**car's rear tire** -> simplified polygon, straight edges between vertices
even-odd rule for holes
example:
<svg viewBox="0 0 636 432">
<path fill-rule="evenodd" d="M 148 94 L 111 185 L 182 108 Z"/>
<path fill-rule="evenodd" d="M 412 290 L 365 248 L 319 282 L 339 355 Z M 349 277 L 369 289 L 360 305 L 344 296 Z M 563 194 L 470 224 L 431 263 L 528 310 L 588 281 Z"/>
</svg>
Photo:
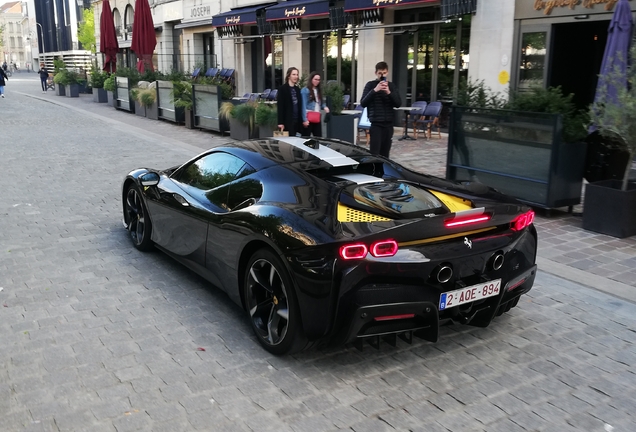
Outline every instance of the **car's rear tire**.
<svg viewBox="0 0 636 432">
<path fill-rule="evenodd" d="M 299 351 L 306 347 L 307 341 L 304 334 L 294 286 L 282 262 L 274 252 L 268 249 L 261 249 L 252 255 L 247 264 L 244 279 L 244 287 L 245 303 L 252 327 L 260 343 L 266 350 L 275 355 L 291 354 Z"/>
<path fill-rule="evenodd" d="M 135 184 L 131 184 L 126 191 L 124 208 L 124 219 L 131 239 L 135 248 L 141 251 L 150 251 L 153 247 L 153 243 L 151 239 L 152 225 L 144 202 L 139 189 Z"/>
</svg>

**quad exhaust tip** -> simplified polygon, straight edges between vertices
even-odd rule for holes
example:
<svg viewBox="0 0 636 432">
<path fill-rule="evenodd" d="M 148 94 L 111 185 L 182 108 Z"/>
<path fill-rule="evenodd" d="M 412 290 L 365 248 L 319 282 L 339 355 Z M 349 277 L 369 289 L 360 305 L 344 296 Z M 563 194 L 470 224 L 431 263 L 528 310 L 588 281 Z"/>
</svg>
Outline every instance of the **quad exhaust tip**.
<svg viewBox="0 0 636 432">
<path fill-rule="evenodd" d="M 500 270 L 503 266 L 505 259 L 504 260 L 504 255 L 502 252 L 498 252 L 493 256 L 492 261 L 492 266 L 493 270 Z"/>
<path fill-rule="evenodd" d="M 453 275 L 453 270 L 451 266 L 447 264 L 441 264 L 436 273 L 435 277 L 438 282 L 442 284 L 446 283 L 451 280 L 451 279 Z"/>
</svg>

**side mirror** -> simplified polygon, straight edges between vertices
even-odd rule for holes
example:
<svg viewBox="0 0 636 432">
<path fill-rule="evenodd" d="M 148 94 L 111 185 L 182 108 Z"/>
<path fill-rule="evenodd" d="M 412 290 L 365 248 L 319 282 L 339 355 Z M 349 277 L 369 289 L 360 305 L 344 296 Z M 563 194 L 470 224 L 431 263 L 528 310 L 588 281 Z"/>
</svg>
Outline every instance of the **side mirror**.
<svg viewBox="0 0 636 432">
<path fill-rule="evenodd" d="M 155 186 L 159 183 L 160 179 L 160 175 L 154 172 L 149 172 L 141 175 L 140 175 L 139 179 L 142 186 L 147 187 L 151 186 Z"/>
</svg>

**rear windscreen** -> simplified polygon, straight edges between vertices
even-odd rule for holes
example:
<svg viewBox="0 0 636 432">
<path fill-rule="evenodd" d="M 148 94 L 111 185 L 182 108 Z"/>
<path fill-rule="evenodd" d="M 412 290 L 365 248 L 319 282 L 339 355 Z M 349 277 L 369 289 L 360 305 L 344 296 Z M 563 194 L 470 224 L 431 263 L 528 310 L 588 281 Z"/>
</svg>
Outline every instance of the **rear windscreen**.
<svg viewBox="0 0 636 432">
<path fill-rule="evenodd" d="M 380 182 L 355 186 L 352 192 L 353 197 L 356 203 L 373 208 L 377 209 L 383 212 L 402 215 L 412 215 L 419 212 L 428 212 L 443 208 L 442 202 L 427 190 L 415 185 L 402 182 L 392 182 Z"/>
</svg>

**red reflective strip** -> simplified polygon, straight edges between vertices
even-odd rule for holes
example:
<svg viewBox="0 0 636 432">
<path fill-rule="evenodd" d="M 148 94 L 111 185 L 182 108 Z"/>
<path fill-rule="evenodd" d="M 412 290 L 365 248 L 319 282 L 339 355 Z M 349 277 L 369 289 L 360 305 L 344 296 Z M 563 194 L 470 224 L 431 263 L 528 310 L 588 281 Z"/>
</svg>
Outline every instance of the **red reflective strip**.
<svg viewBox="0 0 636 432">
<path fill-rule="evenodd" d="M 392 320 L 407 319 L 415 317 L 415 314 L 402 314 L 400 315 L 382 316 L 373 318 L 376 321 L 385 321 Z"/>
<path fill-rule="evenodd" d="M 510 291 L 514 289 L 523 284 L 526 280 L 525 278 L 520 281 L 519 281 L 506 289 L 508 290 L 506 291 Z"/>
<path fill-rule="evenodd" d="M 445 226 L 448 228 L 467 225 L 481 222 L 486 221 L 490 219 L 490 215 L 484 215 L 480 216 L 459 219 L 459 218 L 452 219 L 445 221 Z"/>
</svg>

